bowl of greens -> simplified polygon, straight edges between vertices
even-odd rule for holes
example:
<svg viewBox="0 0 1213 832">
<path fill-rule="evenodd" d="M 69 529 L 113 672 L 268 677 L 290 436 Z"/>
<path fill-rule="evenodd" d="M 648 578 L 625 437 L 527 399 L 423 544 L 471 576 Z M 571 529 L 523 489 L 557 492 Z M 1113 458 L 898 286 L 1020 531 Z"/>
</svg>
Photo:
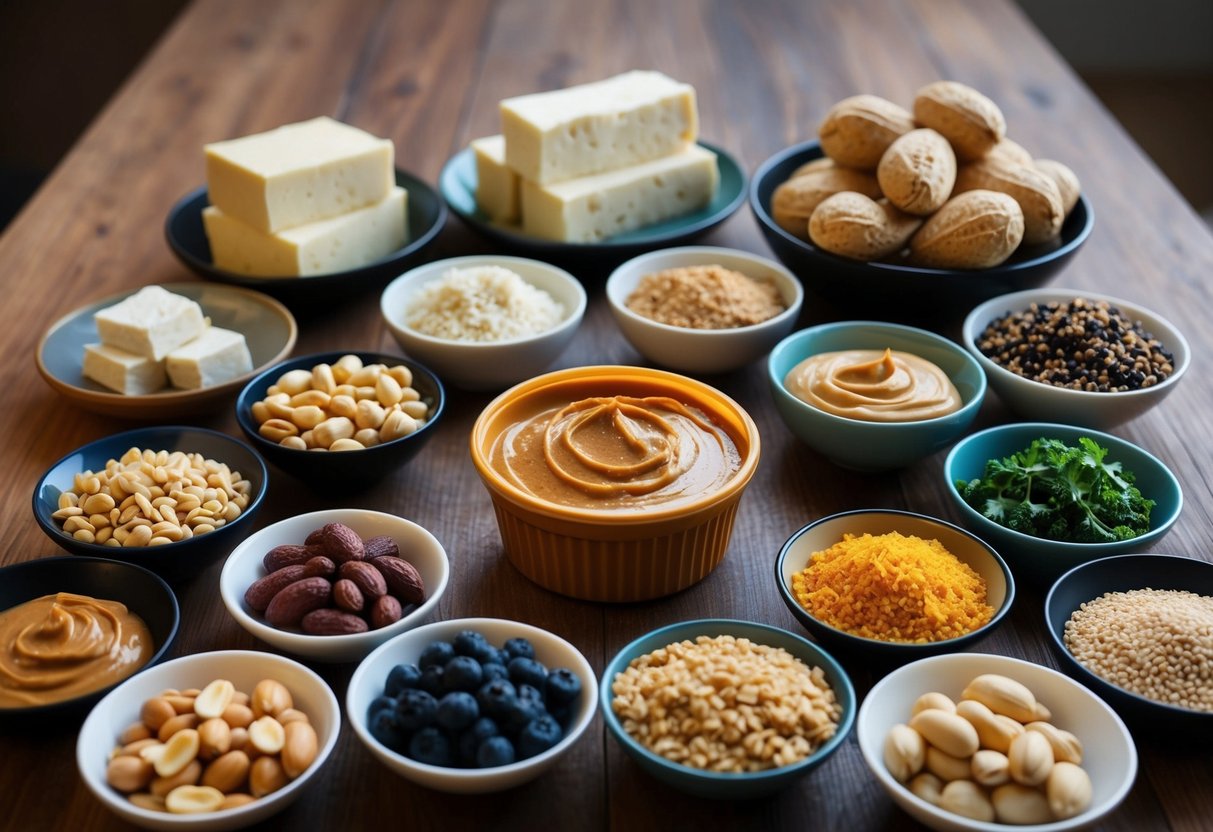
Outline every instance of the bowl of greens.
<svg viewBox="0 0 1213 832">
<path fill-rule="evenodd" d="M 1089 560 L 1133 552 L 1143 552 L 1166 536 L 1181 511 L 1183 500 L 1180 484 L 1164 463 L 1148 452 L 1118 437 L 1089 429 L 1050 423 L 1018 423 L 994 427 L 972 434 L 953 447 L 943 465 L 949 493 L 960 514 L 963 525 L 994 546 L 1020 578 L 1050 579 Z"/>
</svg>

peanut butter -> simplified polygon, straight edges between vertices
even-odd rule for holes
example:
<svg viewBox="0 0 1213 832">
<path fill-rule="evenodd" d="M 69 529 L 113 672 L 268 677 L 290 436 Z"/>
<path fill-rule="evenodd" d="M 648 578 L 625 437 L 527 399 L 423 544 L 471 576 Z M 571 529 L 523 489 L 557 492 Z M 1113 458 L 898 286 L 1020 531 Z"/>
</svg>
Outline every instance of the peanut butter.
<svg viewBox="0 0 1213 832">
<path fill-rule="evenodd" d="M 963 403 L 960 395 L 944 371 L 933 363 L 913 354 L 886 350 L 850 350 L 813 355 L 798 364 L 786 375 L 785 384 L 792 394 L 816 408 L 838 416 L 865 421 L 888 422 L 918 421 L 940 417 L 959 410 Z"/>
</svg>

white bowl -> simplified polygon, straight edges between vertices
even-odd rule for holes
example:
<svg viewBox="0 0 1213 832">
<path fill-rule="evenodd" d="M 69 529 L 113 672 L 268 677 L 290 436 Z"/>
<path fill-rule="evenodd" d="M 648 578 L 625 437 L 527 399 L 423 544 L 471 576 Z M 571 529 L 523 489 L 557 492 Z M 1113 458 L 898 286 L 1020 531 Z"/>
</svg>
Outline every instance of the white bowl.
<svg viewBox="0 0 1213 832">
<path fill-rule="evenodd" d="M 671 369 L 692 373 L 722 373 L 739 368 L 767 354 L 795 326 L 803 301 L 803 290 L 799 281 L 787 268 L 772 260 L 740 250 L 714 247 L 679 247 L 650 252 L 626 261 L 614 270 L 607 281 L 605 289 L 611 310 L 621 331 L 634 348 L 649 360 Z M 774 281 L 787 308 L 771 319 L 750 326 L 711 330 L 667 325 L 639 315 L 627 308 L 626 302 L 644 276 L 671 268 L 702 265 L 717 265 L 740 272 L 754 279 Z"/>
<path fill-rule="evenodd" d="M 376 758 L 394 772 L 415 783 L 435 790 L 453 793 L 488 793 L 512 788 L 535 778 L 554 765 L 585 731 L 594 717 L 598 698 L 598 685 L 593 669 L 578 648 L 551 632 L 520 622 L 487 618 L 470 618 L 437 622 L 407 632 L 384 644 L 364 659 L 350 679 L 346 701 L 347 716 L 357 736 Z M 557 745 L 538 755 L 505 766 L 467 769 L 423 764 L 390 750 L 371 735 L 368 728 L 367 711 L 372 700 L 383 694 L 387 674 L 396 664 L 417 662 L 423 649 L 433 641 L 452 640 L 459 632 L 470 629 L 481 632 L 494 647 L 501 647 L 507 639 L 521 637 L 529 639 L 534 647 L 537 660 L 549 668 L 565 667 L 577 674 L 583 684 L 580 699 L 570 714 L 564 737 Z"/>
<path fill-rule="evenodd" d="M 333 662 L 356 661 L 387 640 L 424 622 L 436 608 L 448 582 L 449 562 L 444 548 L 430 532 L 413 522 L 391 514 L 361 509 L 334 509 L 303 514 L 272 524 L 248 537 L 232 551 L 224 565 L 220 578 L 220 593 L 224 604 L 239 624 L 256 637 L 278 649 L 318 661 Z M 320 636 L 274 628 L 244 603 L 245 592 L 252 583 L 266 574 L 262 562 L 267 552 L 280 544 L 302 544 L 309 533 L 331 522 L 345 523 L 364 538 L 387 535 L 397 540 L 402 557 L 416 567 L 424 583 L 426 596 L 424 602 L 389 626 L 357 634 Z"/>
<path fill-rule="evenodd" d="M 406 353 L 429 367 L 445 382 L 466 390 L 501 390 L 539 374 L 564 351 L 579 326 L 587 305 L 586 293 L 581 284 L 567 271 L 537 260 L 497 255 L 476 255 L 439 260 L 414 268 L 392 281 L 383 292 L 380 305 L 383 318 L 397 341 Z M 407 326 L 404 319 L 415 295 L 425 284 L 438 280 L 449 270 L 494 265 L 510 269 L 528 283 L 545 291 L 564 307 L 564 317 L 556 327 L 534 335 L 492 342 L 457 341 L 429 336 Z"/>
<path fill-rule="evenodd" d="M 871 689 L 860 708 L 857 720 L 857 738 L 865 761 L 882 786 L 902 809 L 929 828 L 943 832 L 1006 832 L 1011 829 L 1033 832 L 1062 832 L 1091 826 L 1118 806 L 1131 789 L 1137 772 L 1137 753 L 1129 731 L 1116 713 L 1092 692 L 1057 671 L 1011 657 L 974 653 L 936 655 L 910 663 L 888 674 Z M 983 673 L 999 673 L 1024 683 L 1052 713 L 1051 723 L 1076 735 L 1084 746 L 1082 766 L 1088 774 L 1094 790 L 1090 808 L 1071 819 L 1046 824 L 1017 826 L 973 820 L 945 811 L 914 795 L 889 773 L 883 761 L 883 742 L 892 725 L 909 722 L 913 701 L 923 693 L 936 690 L 956 700 L 969 681 Z"/>
<path fill-rule="evenodd" d="M 85 784 L 105 806 L 125 820 L 146 829 L 199 832 L 236 829 L 262 821 L 290 805 L 324 765 L 339 737 L 341 718 L 338 700 L 323 679 L 306 667 L 290 659 L 268 653 L 248 651 L 220 651 L 185 656 L 145 670 L 114 689 L 94 707 L 80 729 L 77 744 L 77 764 Z M 110 754 L 123 730 L 138 721 L 142 703 L 168 688 L 200 688 L 218 678 L 230 680 L 238 690 L 250 693 L 259 681 L 272 677 L 290 690 L 296 708 L 306 713 L 319 738 L 318 755 L 308 770 L 279 790 L 242 807 L 216 813 L 177 815 L 138 808 L 106 783 L 106 769 Z"/>
<path fill-rule="evenodd" d="M 966 317 L 962 326 L 962 344 L 976 359 L 986 373 L 989 385 L 1007 407 L 1028 421 L 1060 422 L 1105 431 L 1139 416 L 1158 403 L 1175 388 L 1190 365 L 1191 352 L 1188 342 L 1173 324 L 1150 310 L 1128 300 L 1078 289 L 1051 288 L 1026 290 L 997 297 L 978 305 Z M 999 365 L 981 353 L 975 343 L 989 323 L 1006 314 L 1026 310 L 1033 303 L 1068 303 L 1076 298 L 1106 302 L 1119 309 L 1123 315 L 1142 324 L 1173 356 L 1173 372 L 1165 381 L 1151 387 L 1122 392 L 1092 392 L 1053 386 L 1023 377 Z"/>
</svg>

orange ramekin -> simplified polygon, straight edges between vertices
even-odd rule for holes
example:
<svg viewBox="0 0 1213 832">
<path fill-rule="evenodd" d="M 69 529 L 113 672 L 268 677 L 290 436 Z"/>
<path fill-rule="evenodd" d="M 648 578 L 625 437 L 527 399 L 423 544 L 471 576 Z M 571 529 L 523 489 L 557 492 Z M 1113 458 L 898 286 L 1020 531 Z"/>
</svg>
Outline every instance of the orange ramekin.
<svg viewBox="0 0 1213 832">
<path fill-rule="evenodd" d="M 576 367 L 541 375 L 507 390 L 487 405 L 474 424 L 469 441 L 473 462 L 491 497 L 507 558 L 529 579 L 552 591 L 585 600 L 619 602 L 647 600 L 680 591 L 705 578 L 720 563 L 727 549 L 740 497 L 757 468 L 761 447 L 756 425 L 743 407 L 716 389 L 691 378 L 660 370 L 627 366 Z M 534 412 L 537 403 L 568 403 L 592 396 L 667 396 L 699 409 L 732 438 L 742 458 L 739 470 L 722 487 L 691 502 L 671 508 L 652 508 L 633 511 L 584 509 L 544 500 L 517 488 L 493 468 L 489 460 L 494 441 L 505 428 Z"/>
</svg>

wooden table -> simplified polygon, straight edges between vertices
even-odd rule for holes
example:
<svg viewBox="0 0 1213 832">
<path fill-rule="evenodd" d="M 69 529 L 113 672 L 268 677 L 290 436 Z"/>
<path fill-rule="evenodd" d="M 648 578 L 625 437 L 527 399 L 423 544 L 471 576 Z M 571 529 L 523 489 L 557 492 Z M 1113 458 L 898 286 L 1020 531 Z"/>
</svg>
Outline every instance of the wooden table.
<svg viewBox="0 0 1213 832">
<path fill-rule="evenodd" d="M 4 476 L 0 512 L 5 564 L 57 553 L 30 517 L 30 492 L 41 470 L 72 448 L 132 425 L 69 408 L 34 372 L 34 349 L 47 324 L 78 306 L 119 290 L 192 277 L 170 254 L 160 231 L 170 205 L 203 180 L 202 144 L 326 113 L 396 141 L 398 163 L 433 183 L 444 161 L 473 138 L 497 131 L 496 103 L 502 97 L 602 78 L 633 67 L 654 67 L 697 86 L 704 137 L 731 150 L 749 172 L 773 152 L 811 136 L 830 103 L 866 91 L 905 103 L 928 81 L 951 77 L 975 85 L 1003 106 L 1013 136 L 1037 155 L 1066 160 L 1077 170 L 1097 214 L 1096 231 L 1057 284 L 1119 295 L 1147 304 L 1179 325 L 1200 357 L 1209 355 L 1213 238 L 1171 186 L 1010 2 L 727 2 L 604 0 L 591 4 L 531 0 L 428 3 L 325 0 L 198 0 L 184 12 L 0 241 L 0 339 Z M 736 617 L 799 630 L 772 586 L 772 562 L 786 536 L 813 518 L 856 507 L 898 507 L 959 520 L 944 496 L 941 453 L 895 475 L 865 476 L 839 470 L 797 442 L 775 416 L 759 363 L 712 381 L 753 413 L 762 434 L 764 459 L 745 497 L 729 555 L 712 577 L 672 599 L 609 607 L 562 598 L 529 583 L 504 560 L 488 500 L 469 461 L 465 437 L 488 396 L 453 393 L 441 432 L 416 460 L 379 488 L 347 503 L 399 513 L 431 529 L 449 551 L 455 569 L 438 617 L 484 615 L 519 619 L 553 630 L 578 645 L 598 671 L 623 644 L 653 627 L 696 617 Z M 598 719 L 561 766 L 533 784 L 496 796 L 455 798 L 417 788 L 384 770 L 347 728 L 321 780 L 266 828 L 672 828 L 881 829 L 913 825 L 885 796 L 862 762 L 854 737 L 815 774 L 774 798 L 743 806 L 692 800 L 653 781 L 623 756 Z M 1187 505 L 1160 551 L 1213 559 L 1212 393 L 1202 360 L 1162 407 L 1116 431 L 1167 461 L 1183 483 Z M 121 826 L 84 788 L 75 769 L 73 729 L 46 738 L 5 737 L 0 745 L 1 826 L 11 829 L 101 829 Z M 1207 748 L 1187 750 L 1139 733 L 1140 775 L 1127 801 L 1102 829 L 1207 829 L 1213 813 L 1213 770 Z M 377 292 L 371 290 L 300 317 L 299 353 L 336 349 L 398 350 L 379 317 Z M 173 654 L 262 646 L 240 629 L 216 600 L 218 562 L 181 590 L 182 630 Z M 582 275 L 592 297 L 584 325 L 558 366 L 642 361 L 612 325 L 602 293 L 605 266 Z M 1024 586 L 1010 620 L 976 648 L 1056 666 L 1042 636 L 1042 590 Z M 258 527 L 297 513 L 334 506 L 276 472 Z M 703 241 L 768 253 L 747 208 Z M 453 219 L 429 253 L 433 258 L 492 250 Z M 352 666 L 318 667 L 342 699 Z M 197 417 L 204 425 L 239 434 L 230 410 Z M 854 661 L 848 666 L 861 696 L 878 677 Z M 801 326 L 844 315 L 810 302 Z M 1009 418 L 991 397 L 980 416 L 981 426 Z"/>
</svg>

